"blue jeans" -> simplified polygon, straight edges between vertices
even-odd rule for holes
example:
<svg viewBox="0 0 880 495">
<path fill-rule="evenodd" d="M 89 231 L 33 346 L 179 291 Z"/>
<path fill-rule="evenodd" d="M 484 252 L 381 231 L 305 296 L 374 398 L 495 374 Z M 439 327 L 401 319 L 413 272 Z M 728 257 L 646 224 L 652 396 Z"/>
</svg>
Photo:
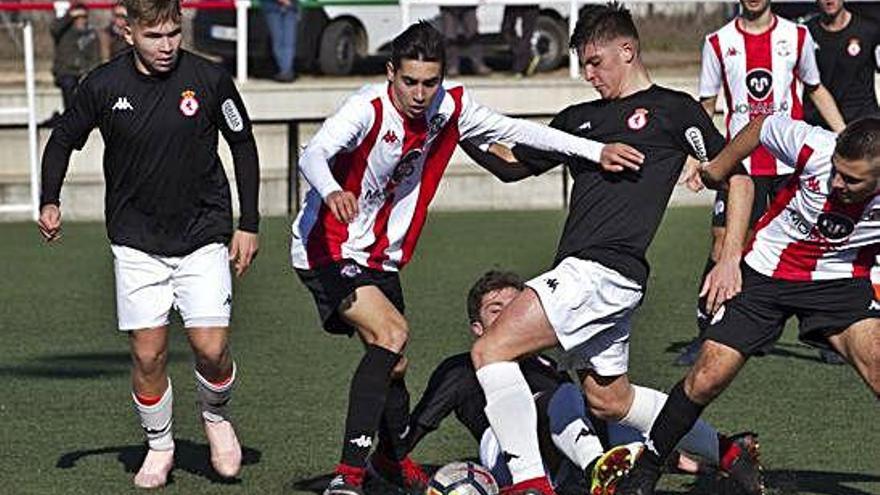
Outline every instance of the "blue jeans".
<svg viewBox="0 0 880 495">
<path fill-rule="evenodd" d="M 261 5 L 271 37 L 273 56 L 280 74 L 292 74 L 295 54 L 296 54 L 296 40 L 298 16 L 298 0 L 292 0 L 290 6 L 282 6 L 275 0 L 265 0 Z"/>
</svg>

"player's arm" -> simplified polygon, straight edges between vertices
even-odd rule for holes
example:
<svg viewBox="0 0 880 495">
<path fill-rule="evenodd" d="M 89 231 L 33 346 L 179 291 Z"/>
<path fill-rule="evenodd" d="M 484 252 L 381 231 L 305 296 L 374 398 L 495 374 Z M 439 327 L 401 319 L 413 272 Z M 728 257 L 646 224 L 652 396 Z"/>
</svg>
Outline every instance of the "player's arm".
<svg viewBox="0 0 880 495">
<path fill-rule="evenodd" d="M 804 85 L 805 91 L 825 121 L 833 131 L 838 133 L 842 131 L 846 124 L 833 97 L 826 87 L 820 83 L 817 85 Z"/>
<path fill-rule="evenodd" d="M 710 161 L 701 166 L 700 175 L 702 182 L 708 187 L 714 189 L 723 188 L 728 178 L 732 176 L 741 166 L 741 162 L 753 152 L 760 144 L 761 127 L 766 119 L 767 115 L 759 115 L 753 119 Z"/>
<path fill-rule="evenodd" d="M 258 208 L 260 177 L 259 159 L 250 119 L 240 95 L 231 78 L 224 73 L 220 80 L 217 99 L 218 105 L 215 115 L 220 131 L 229 145 L 233 160 L 236 185 L 238 191 L 240 216 L 238 228 L 234 233 L 229 245 L 229 260 L 233 262 L 236 275 L 240 277 L 244 275 L 259 251 L 259 241 L 258 234 L 260 217 Z"/>
<path fill-rule="evenodd" d="M 61 235 L 61 220 L 60 197 L 61 188 L 69 166 L 70 157 L 74 149 L 79 150 L 84 146 L 90 132 L 97 124 L 99 113 L 97 99 L 91 79 L 87 77 L 80 86 L 73 106 L 65 112 L 51 134 L 43 153 L 41 166 L 40 215 L 38 221 L 38 228 L 46 241 L 51 242 Z"/>
<path fill-rule="evenodd" d="M 724 302 L 733 297 L 741 291 L 742 282 L 740 263 L 749 232 L 749 225 L 754 196 L 754 183 L 749 175 L 743 173 L 732 176 L 729 180 L 728 197 L 726 211 L 726 228 L 721 250 L 716 264 L 706 277 L 699 297 L 706 297 L 706 307 L 710 314 L 714 314 Z"/>
<path fill-rule="evenodd" d="M 319 131 L 310 141 L 302 153 L 298 165 L 300 171 L 307 182 L 318 192 L 336 220 L 345 223 L 352 222 L 358 213 L 357 199 L 351 191 L 344 191 L 333 175 L 330 166 L 335 156 L 340 152 L 354 147 L 361 141 L 372 123 L 373 114 L 372 105 L 359 96 L 354 94 L 334 115 L 326 119 Z"/>
<path fill-rule="evenodd" d="M 561 131 L 557 129 L 522 119 L 515 119 L 497 113 L 473 101 L 465 92 L 462 98 L 462 109 L 460 122 L 461 139 L 478 138 L 485 142 L 497 143 L 507 145 L 522 144 L 541 151 L 558 153 L 563 156 L 584 158 L 599 164 L 608 171 L 620 171 L 626 169 L 638 170 L 644 160 L 643 154 L 631 146 L 619 143 L 605 144 Z"/>
<path fill-rule="evenodd" d="M 410 451 L 414 450 L 420 441 L 426 436 L 437 429 L 445 418 L 455 411 L 460 405 L 462 394 L 458 393 L 462 385 L 474 381 L 476 377 L 467 377 L 467 373 L 474 374 L 467 366 L 467 361 L 456 356 L 444 360 L 432 373 L 425 391 L 410 416 L 410 429 L 407 436 Z"/>
<path fill-rule="evenodd" d="M 711 117 L 715 114 L 716 110 L 717 97 L 722 86 L 722 78 L 721 61 L 716 50 L 720 50 L 718 43 L 716 34 L 711 34 L 705 38 L 702 50 L 701 61 L 701 68 L 699 82 L 699 97 L 700 103 L 708 115 Z"/>
<path fill-rule="evenodd" d="M 494 143 L 489 145 L 484 152 L 481 146 L 470 140 L 466 140 L 458 143 L 468 156 L 477 164 L 491 173 L 501 181 L 507 183 L 518 181 L 533 175 L 532 171 L 527 167 L 518 161 L 510 149 L 505 146 Z"/>
</svg>

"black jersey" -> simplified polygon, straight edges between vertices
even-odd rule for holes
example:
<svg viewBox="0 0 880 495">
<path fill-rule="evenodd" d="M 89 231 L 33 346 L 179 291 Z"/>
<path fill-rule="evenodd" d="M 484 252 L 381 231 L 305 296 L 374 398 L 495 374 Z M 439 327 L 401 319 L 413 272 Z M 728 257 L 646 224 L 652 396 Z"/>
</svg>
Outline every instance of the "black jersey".
<svg viewBox="0 0 880 495">
<path fill-rule="evenodd" d="M 436 430 L 444 419 L 451 413 L 466 427 L 478 443 L 484 431 L 490 426 L 484 411 L 486 404 L 484 393 L 478 381 L 469 353 L 461 353 L 448 358 L 441 363 L 431 375 L 426 390 L 411 414 L 411 424 L 426 431 Z M 567 375 L 558 371 L 555 363 L 552 359 L 542 356 L 532 356 L 519 361 L 520 368 L 533 394 L 552 392 L 561 384 L 570 381 Z"/>
<path fill-rule="evenodd" d="M 104 142 L 103 172 L 106 184 L 105 217 L 111 243 L 132 247 L 149 253 L 170 256 L 185 255 L 208 243 L 229 241 L 232 228 L 230 190 L 218 153 L 218 129 L 232 149 L 240 201 L 240 230 L 257 232 L 259 219 L 257 207 L 259 169 L 250 120 L 234 83 L 220 66 L 181 49 L 178 65 L 170 73 L 159 76 L 148 76 L 136 70 L 134 55 L 118 57 L 92 71 L 79 87 L 75 105 L 66 112 L 52 134 L 43 156 L 41 204 L 58 203 L 60 190 L 72 150 L 82 148 L 91 130 L 98 126 Z"/>
<path fill-rule="evenodd" d="M 846 122 L 862 117 L 880 113 L 875 93 L 875 73 L 878 67 L 875 51 L 880 40 L 880 28 L 876 23 L 852 13 L 851 21 L 843 30 L 836 32 L 827 31 L 819 24 L 819 16 L 806 23 L 816 44 L 816 57 L 822 84 L 831 92 Z M 824 121 L 811 101 L 807 99 L 805 103 L 805 120 L 816 125 L 825 125 Z"/>
<path fill-rule="evenodd" d="M 567 159 L 518 145 L 512 149 L 517 159 L 538 175 L 564 162 L 574 180 L 568 216 L 558 248 L 555 264 L 570 256 L 598 262 L 645 286 L 649 270 L 645 254 L 659 224 L 688 154 L 702 160 L 713 157 L 723 148 L 725 141 L 699 103 L 685 93 L 654 86 L 621 99 L 593 101 L 568 107 L 551 120 L 552 127 L 605 143 L 619 142 L 634 146 L 646 156 L 639 172 L 606 173 L 596 163 L 578 159 Z"/>
</svg>

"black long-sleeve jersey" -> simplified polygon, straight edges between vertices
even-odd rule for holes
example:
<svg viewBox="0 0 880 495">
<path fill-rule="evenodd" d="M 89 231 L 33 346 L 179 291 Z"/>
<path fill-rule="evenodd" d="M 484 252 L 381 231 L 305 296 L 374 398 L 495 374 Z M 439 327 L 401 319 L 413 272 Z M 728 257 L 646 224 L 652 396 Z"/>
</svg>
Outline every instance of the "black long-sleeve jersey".
<svg viewBox="0 0 880 495">
<path fill-rule="evenodd" d="M 220 66 L 181 49 L 177 66 L 168 74 L 149 76 L 137 71 L 133 55 L 117 57 L 89 73 L 79 88 L 74 106 L 64 114 L 58 127 L 54 129 L 43 155 L 41 204 L 57 204 L 72 150 L 82 148 L 91 130 L 98 126 L 104 142 L 103 172 L 106 184 L 105 215 L 108 235 L 112 243 L 131 247 L 154 254 L 173 256 L 185 255 L 211 242 L 228 242 L 232 232 L 232 212 L 229 186 L 217 151 L 219 130 L 231 147 L 240 201 L 240 230 L 257 232 L 259 220 L 258 208 L 259 166 L 250 120 L 234 83 Z"/>
<path fill-rule="evenodd" d="M 822 84 L 831 92 L 846 123 L 859 118 L 880 113 L 875 92 L 875 73 L 879 67 L 875 51 L 880 43 L 880 27 L 873 22 L 854 13 L 849 23 L 844 29 L 834 32 L 825 30 L 819 23 L 820 17 L 813 18 L 807 24 L 816 45 L 816 58 Z M 808 98 L 805 102 L 805 115 L 808 122 L 819 125 L 826 125 L 812 101 Z"/>
<path fill-rule="evenodd" d="M 513 147 L 515 157 L 537 175 L 562 163 L 566 164 L 574 180 L 568 215 L 557 251 L 556 263 L 569 256 L 596 261 L 645 286 L 649 270 L 645 254 L 662 218 L 673 189 L 688 155 L 703 160 L 713 157 L 723 148 L 725 141 L 699 103 L 685 93 L 654 85 L 627 97 L 613 100 L 598 100 L 567 107 L 552 120 L 550 126 L 578 135 L 606 143 L 619 142 L 634 146 L 646 156 L 639 172 L 628 171 L 619 173 L 604 172 L 595 162 L 565 158 L 519 145 Z"/>
<path fill-rule="evenodd" d="M 412 413 L 410 422 L 414 430 L 411 436 L 411 449 L 423 438 L 424 434 L 437 429 L 445 418 L 453 413 L 475 439 L 478 443 L 489 424 L 484 411 L 486 404 L 484 393 L 478 381 L 469 353 L 463 353 L 446 358 L 432 373 L 425 391 Z M 552 359 L 538 355 L 519 360 L 520 368 L 533 394 L 554 392 L 561 384 L 571 381 L 567 375 L 558 371 L 556 364 Z"/>
</svg>

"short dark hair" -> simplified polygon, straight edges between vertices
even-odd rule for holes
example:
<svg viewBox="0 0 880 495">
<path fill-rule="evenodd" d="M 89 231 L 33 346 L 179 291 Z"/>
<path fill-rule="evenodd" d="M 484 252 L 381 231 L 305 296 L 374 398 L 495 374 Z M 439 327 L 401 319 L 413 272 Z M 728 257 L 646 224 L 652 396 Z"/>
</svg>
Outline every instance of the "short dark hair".
<svg viewBox="0 0 880 495">
<path fill-rule="evenodd" d="M 390 62 L 395 69 L 400 68 L 402 59 L 432 62 L 439 62 L 444 70 L 446 65 L 445 46 L 442 34 L 427 21 L 421 20 L 411 25 L 404 31 L 392 40 Z"/>
<path fill-rule="evenodd" d="M 604 43 L 620 37 L 629 37 L 636 41 L 636 48 L 638 48 L 639 36 L 630 12 L 621 4 L 617 2 L 611 2 L 604 5 L 589 5 L 580 10 L 580 14 L 570 41 L 569 48 L 577 53 L 586 45 L 592 43 Z"/>
<path fill-rule="evenodd" d="M 483 297 L 487 294 L 491 292 L 508 288 L 514 288 L 518 290 L 523 290 L 525 286 L 523 279 L 516 273 L 508 271 L 490 270 L 481 276 L 470 289 L 467 298 L 467 311 L 470 324 L 479 320 L 479 315 Z"/>
<path fill-rule="evenodd" d="M 168 21 L 178 23 L 180 23 L 182 18 L 180 0 L 123 0 L 122 4 L 126 7 L 127 19 L 131 24 L 141 24 L 149 26 L 154 26 Z"/>
<path fill-rule="evenodd" d="M 872 159 L 880 157 L 880 118 L 874 117 L 866 117 L 852 122 L 841 132 L 837 138 L 835 153 L 841 157 L 848 160 Z"/>
</svg>

